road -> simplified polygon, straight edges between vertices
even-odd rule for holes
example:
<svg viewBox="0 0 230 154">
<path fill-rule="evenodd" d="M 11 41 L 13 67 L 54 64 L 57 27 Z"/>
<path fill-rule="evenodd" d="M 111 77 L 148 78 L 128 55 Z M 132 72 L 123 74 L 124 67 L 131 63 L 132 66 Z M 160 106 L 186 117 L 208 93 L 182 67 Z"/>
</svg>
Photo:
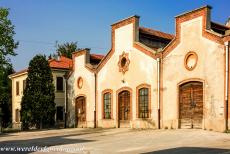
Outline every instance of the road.
<svg viewBox="0 0 230 154">
<path fill-rule="evenodd" d="M 73 128 L 71 129 L 49 130 L 42 131 L 26 132 L 3 134 L 0 135 L 0 153 L 17 153 L 26 154 L 30 153 L 37 154 L 44 154 L 44 152 L 48 152 L 54 154 L 68 153 L 101 154 L 123 153 L 128 154 L 142 153 L 146 154 L 153 153 L 165 154 L 170 153 L 180 154 L 189 153 L 209 153 L 217 153 L 230 154 L 230 134 L 202 130 L 190 129 L 164 130 L 140 130 L 120 128 L 118 129 L 93 129 Z M 11 151 L 6 152 L 6 148 L 12 148 Z M 34 151 L 39 149 L 44 151 Z M 17 152 L 13 152 L 12 150 L 17 150 Z"/>
</svg>

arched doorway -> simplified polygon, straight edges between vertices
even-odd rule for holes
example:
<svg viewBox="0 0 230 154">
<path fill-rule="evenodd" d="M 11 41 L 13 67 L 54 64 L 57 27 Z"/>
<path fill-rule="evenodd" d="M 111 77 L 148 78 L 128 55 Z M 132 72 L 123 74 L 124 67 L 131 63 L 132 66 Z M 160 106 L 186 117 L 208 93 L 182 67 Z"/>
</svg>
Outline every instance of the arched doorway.
<svg viewBox="0 0 230 154">
<path fill-rule="evenodd" d="M 179 86 L 179 127 L 182 128 L 202 128 L 203 112 L 203 83 L 198 81 L 192 81 L 183 84 Z"/>
<path fill-rule="evenodd" d="M 75 107 L 75 127 L 79 127 L 81 128 L 86 127 L 86 98 L 84 96 L 80 96 L 76 98 Z"/>
<path fill-rule="evenodd" d="M 122 91 L 118 94 L 118 127 L 130 127 L 131 112 L 130 99 L 130 92 L 126 90 Z"/>
</svg>

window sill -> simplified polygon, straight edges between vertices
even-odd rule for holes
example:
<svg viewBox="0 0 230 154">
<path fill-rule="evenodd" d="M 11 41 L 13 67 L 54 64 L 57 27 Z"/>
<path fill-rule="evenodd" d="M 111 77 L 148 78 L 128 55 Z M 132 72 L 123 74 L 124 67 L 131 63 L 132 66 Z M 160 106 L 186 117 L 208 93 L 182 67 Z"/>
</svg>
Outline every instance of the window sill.
<svg viewBox="0 0 230 154">
<path fill-rule="evenodd" d="M 56 90 L 56 93 L 64 93 L 64 90 Z"/>
<path fill-rule="evenodd" d="M 110 121 L 108 120 L 115 120 L 112 118 L 108 119 L 104 118 L 102 120 Z"/>
<path fill-rule="evenodd" d="M 138 120 L 148 120 L 153 118 L 135 118 Z"/>
</svg>

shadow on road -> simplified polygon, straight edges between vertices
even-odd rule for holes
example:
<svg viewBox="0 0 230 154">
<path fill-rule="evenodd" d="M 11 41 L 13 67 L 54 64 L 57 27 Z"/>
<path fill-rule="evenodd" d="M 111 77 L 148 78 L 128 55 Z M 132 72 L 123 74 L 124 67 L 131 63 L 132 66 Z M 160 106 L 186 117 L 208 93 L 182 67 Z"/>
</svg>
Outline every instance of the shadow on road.
<svg viewBox="0 0 230 154">
<path fill-rule="evenodd" d="M 12 149 L 8 151 L 6 151 L 6 148 L 22 148 L 29 147 L 29 148 L 33 146 L 34 147 L 46 147 L 62 145 L 69 144 L 79 144 L 79 147 L 74 147 L 76 148 L 80 148 L 81 144 L 79 143 L 92 142 L 96 140 L 84 139 L 71 139 L 66 137 L 73 136 L 78 136 L 92 133 L 94 132 L 90 132 L 84 131 L 83 132 L 71 134 L 62 135 L 58 135 L 50 137 L 44 137 L 32 139 L 23 139 L 23 136 L 22 139 L 4 141 L 0 141 L 0 153 L 9 154 L 26 154 L 34 152 L 32 151 L 27 151 L 20 149 L 21 151 L 12 151 Z M 6 133 L 5 135 L 7 135 Z"/>
<path fill-rule="evenodd" d="M 223 149 L 213 148 L 197 147 L 180 147 L 176 148 L 168 149 L 163 150 L 155 151 L 144 153 L 141 154 L 170 154 L 168 153 L 173 154 L 207 154 L 205 153 L 210 154 L 222 154 L 220 153 L 230 154 L 230 150 L 228 149 Z"/>
</svg>

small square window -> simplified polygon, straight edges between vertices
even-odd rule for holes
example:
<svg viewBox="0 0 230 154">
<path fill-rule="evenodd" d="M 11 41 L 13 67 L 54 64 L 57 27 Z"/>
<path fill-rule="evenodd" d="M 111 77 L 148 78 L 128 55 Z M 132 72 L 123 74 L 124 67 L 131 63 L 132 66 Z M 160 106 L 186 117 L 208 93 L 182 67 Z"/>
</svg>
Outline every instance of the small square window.
<svg viewBox="0 0 230 154">
<path fill-rule="evenodd" d="M 63 91 L 63 77 L 57 77 L 56 80 L 56 90 L 59 91 Z"/>
</svg>

